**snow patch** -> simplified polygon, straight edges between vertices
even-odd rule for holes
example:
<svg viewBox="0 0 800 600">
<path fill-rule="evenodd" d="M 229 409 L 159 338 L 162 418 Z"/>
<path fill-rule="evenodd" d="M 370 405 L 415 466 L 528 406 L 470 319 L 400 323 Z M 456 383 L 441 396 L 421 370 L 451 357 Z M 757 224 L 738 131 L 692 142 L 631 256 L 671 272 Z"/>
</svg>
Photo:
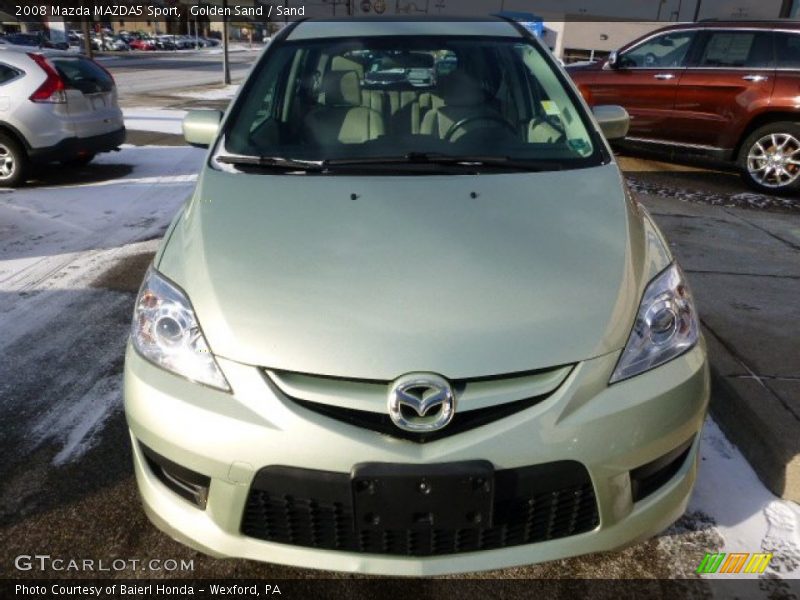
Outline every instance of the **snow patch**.
<svg viewBox="0 0 800 600">
<path fill-rule="evenodd" d="M 763 510 L 768 524 L 768 529 L 761 546 L 762 551 L 772 553 L 773 557 L 770 563 L 771 569 L 783 575 L 790 575 L 796 578 L 800 572 L 800 512 L 783 501 L 773 501 Z"/>
<path fill-rule="evenodd" d="M 160 234 L 192 191 L 205 154 L 205 150 L 188 147 L 126 147 L 117 153 L 100 155 L 87 171 L 87 183 L 70 178 L 68 184 L 57 187 L 22 188 L 9 195 L 0 195 L 0 291 L 9 292 L 34 290 L 53 283 L 53 278 L 69 265 L 84 268 L 79 261 L 86 252 L 116 248 Z M 0 310 L 0 316 L 10 308 L 7 302 Z M 108 178 L 98 177 L 96 173 L 109 172 Z M 120 169 L 127 174 L 119 176 Z"/>
<path fill-rule="evenodd" d="M 718 576 L 726 578 L 797 578 L 800 574 L 800 506 L 778 498 L 765 488 L 741 453 L 726 437 L 715 422 L 709 418 L 704 427 L 701 441 L 699 474 L 686 514 L 698 513 L 710 516 L 723 541 L 721 547 L 709 547 L 703 552 L 772 552 L 774 556 L 765 574 L 739 574 Z"/>
<path fill-rule="evenodd" d="M 33 427 L 32 432 L 37 447 L 46 442 L 55 442 L 62 447 L 52 460 L 53 466 L 61 466 L 77 460 L 93 446 L 109 417 L 122 407 L 121 394 L 121 379 L 119 375 L 102 377 L 75 403 L 66 407 L 59 404 L 54 405 Z"/>
</svg>

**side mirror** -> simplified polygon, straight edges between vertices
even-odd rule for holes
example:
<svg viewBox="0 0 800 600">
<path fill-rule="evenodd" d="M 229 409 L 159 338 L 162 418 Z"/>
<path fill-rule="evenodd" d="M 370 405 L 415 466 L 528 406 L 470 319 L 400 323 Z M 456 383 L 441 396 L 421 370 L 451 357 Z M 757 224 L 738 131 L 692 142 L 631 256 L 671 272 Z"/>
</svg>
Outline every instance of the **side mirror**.
<svg viewBox="0 0 800 600">
<path fill-rule="evenodd" d="M 630 117 L 627 111 L 623 107 L 615 105 L 600 105 L 593 108 L 593 113 L 605 137 L 610 141 L 623 139 L 627 136 L 630 126 Z"/>
<path fill-rule="evenodd" d="M 208 147 L 215 141 L 220 129 L 220 123 L 223 115 L 221 111 L 213 110 L 191 110 L 185 116 L 182 123 L 183 134 L 187 143 L 193 146 L 200 147 Z"/>
<path fill-rule="evenodd" d="M 607 61 L 607 65 L 612 69 L 616 69 L 620 67 L 618 51 L 614 50 L 609 55 Z"/>
</svg>

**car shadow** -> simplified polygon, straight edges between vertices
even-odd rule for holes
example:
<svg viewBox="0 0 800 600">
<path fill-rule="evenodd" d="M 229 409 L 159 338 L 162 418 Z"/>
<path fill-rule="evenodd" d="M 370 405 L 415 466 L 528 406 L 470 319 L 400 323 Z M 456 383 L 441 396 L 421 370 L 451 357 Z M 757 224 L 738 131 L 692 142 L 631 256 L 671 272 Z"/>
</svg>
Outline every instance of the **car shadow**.
<svg viewBox="0 0 800 600">
<path fill-rule="evenodd" d="M 32 175 L 24 187 L 31 188 L 73 185 L 82 185 L 102 182 L 121 178 L 130 175 L 133 171 L 133 166 L 122 163 L 92 163 L 82 166 L 76 166 L 53 163 L 34 167 Z"/>
</svg>

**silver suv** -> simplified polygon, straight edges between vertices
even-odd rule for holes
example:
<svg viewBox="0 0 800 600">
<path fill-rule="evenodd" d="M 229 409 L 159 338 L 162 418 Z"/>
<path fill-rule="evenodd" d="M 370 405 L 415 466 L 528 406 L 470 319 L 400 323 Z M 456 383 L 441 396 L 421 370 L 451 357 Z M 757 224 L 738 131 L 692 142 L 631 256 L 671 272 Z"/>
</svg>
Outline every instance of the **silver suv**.
<svg viewBox="0 0 800 600">
<path fill-rule="evenodd" d="M 81 56 L 59 51 L 32 51 L 28 48 L 0 46 L 0 186 L 13 187 L 21 184 L 26 180 L 32 165 L 59 161 L 69 164 L 87 164 L 97 153 L 115 150 L 126 139 L 122 113 L 118 106 L 116 87 L 112 76 L 96 62 Z"/>
</svg>

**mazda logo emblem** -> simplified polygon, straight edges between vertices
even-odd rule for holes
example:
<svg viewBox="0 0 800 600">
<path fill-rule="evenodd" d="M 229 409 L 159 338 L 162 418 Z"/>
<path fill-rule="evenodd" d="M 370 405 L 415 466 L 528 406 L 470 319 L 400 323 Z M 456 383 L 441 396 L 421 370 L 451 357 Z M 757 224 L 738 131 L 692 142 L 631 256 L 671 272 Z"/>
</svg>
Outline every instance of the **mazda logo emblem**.
<svg viewBox="0 0 800 600">
<path fill-rule="evenodd" d="M 388 409 L 390 417 L 396 426 L 406 431 L 415 432 L 429 432 L 441 429 L 451 422 L 455 412 L 455 398 L 449 382 L 441 376 L 425 373 L 416 373 L 404 376 L 396 380 L 390 387 L 388 398 Z"/>
</svg>

